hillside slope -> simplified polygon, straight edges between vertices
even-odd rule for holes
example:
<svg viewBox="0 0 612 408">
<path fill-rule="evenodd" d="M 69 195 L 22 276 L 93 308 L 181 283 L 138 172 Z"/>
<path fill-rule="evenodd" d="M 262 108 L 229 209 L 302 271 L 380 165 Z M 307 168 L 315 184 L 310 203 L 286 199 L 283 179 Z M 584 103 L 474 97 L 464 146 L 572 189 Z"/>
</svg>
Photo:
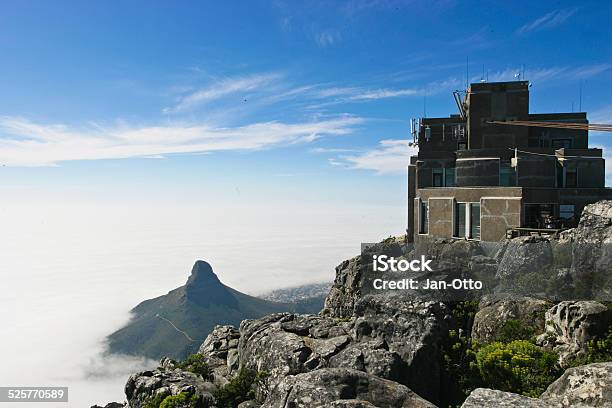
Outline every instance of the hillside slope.
<svg viewBox="0 0 612 408">
<path fill-rule="evenodd" d="M 207 335 L 217 325 L 237 325 L 244 319 L 258 318 L 271 313 L 280 312 L 315 313 L 320 310 L 322 301 L 313 302 L 308 299 L 299 303 L 284 303 L 272 302 L 247 295 L 224 285 L 215 274 L 207 262 L 199 260 L 193 266 L 190 277 L 185 285 L 171 291 L 165 295 L 142 302 L 132 310 L 132 318 L 127 325 L 107 337 L 109 352 L 144 356 L 155 359 L 165 356 L 180 359 L 196 351 Z"/>
</svg>

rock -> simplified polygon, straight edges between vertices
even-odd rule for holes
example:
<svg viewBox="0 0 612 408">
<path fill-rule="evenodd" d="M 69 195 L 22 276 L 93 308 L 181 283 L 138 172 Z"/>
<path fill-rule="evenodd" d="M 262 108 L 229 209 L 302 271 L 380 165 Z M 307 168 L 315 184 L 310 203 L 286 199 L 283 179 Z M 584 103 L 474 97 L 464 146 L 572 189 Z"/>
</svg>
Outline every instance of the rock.
<svg viewBox="0 0 612 408">
<path fill-rule="evenodd" d="M 504 254 L 500 261 L 496 276 L 497 278 L 506 279 L 543 269 L 549 266 L 553 263 L 553 255 L 551 243 L 549 239 L 544 237 L 520 237 L 511 240 L 507 243 Z"/>
<path fill-rule="evenodd" d="M 238 404 L 237 408 L 258 408 L 261 406 L 256 401 L 250 400 L 251 401 L 246 401 L 239 404 Z"/>
<path fill-rule="evenodd" d="M 573 242 L 572 255 L 571 273 L 577 283 L 577 294 L 582 298 L 587 298 L 604 301 L 612 301 L 612 274 L 610 274 L 610 266 L 612 262 L 612 200 L 604 200 L 586 206 L 583 210 L 578 227 L 572 230 L 569 239 Z"/>
<path fill-rule="evenodd" d="M 128 404 L 124 403 L 112 402 L 110 403 L 109 403 L 104 406 L 100 406 L 96 405 L 90 407 L 92 408 L 126 408 Z"/>
<path fill-rule="evenodd" d="M 612 362 L 596 363 L 567 369 L 563 375 L 548 387 L 546 391 L 542 394 L 541 399 L 557 406 L 564 407 L 612 407 Z"/>
<path fill-rule="evenodd" d="M 460 408 L 548 408 L 555 408 L 555 406 L 539 399 L 531 398 L 512 393 L 484 388 L 480 388 L 473 390 Z"/>
<path fill-rule="evenodd" d="M 152 371 L 146 371 L 131 375 L 128 380 L 125 386 L 125 392 L 130 408 L 143 408 L 148 401 L 158 395 L 164 396 L 177 395 L 184 392 L 190 395 L 194 395 L 201 400 L 203 407 L 209 407 L 213 406 L 214 400 L 212 394 L 216 388 L 213 384 L 205 380 L 200 375 L 175 368 L 170 359 L 162 359 L 160 367 Z"/>
<path fill-rule="evenodd" d="M 546 323 L 546 332 L 538 337 L 538 343 L 544 346 L 553 348 L 560 356 L 560 363 L 565 364 L 572 359 L 582 356 L 587 350 L 587 342 L 595 337 L 605 335 L 612 321 L 612 311 L 602 304 L 594 301 L 565 301 L 559 303 L 548 310 L 545 315 Z"/>
<path fill-rule="evenodd" d="M 358 370 L 335 368 L 327 368 L 287 377 L 273 390 L 262 406 L 268 408 L 296 408 L 303 407 L 311 408 L 332 406 L 337 407 L 370 407 L 375 406 L 392 408 L 399 407 L 432 408 L 436 406 L 423 399 L 406 387 L 393 381 L 385 380 Z"/>
<path fill-rule="evenodd" d="M 480 302 L 479 309 L 475 316 L 472 331 L 472 340 L 482 343 L 489 343 L 498 339 L 506 323 L 511 320 L 515 320 L 519 322 L 522 327 L 533 327 L 535 334 L 539 334 L 544 331 L 545 321 L 545 314 L 552 304 L 548 301 L 527 297 L 523 297 L 507 295 L 493 295 L 486 297 Z"/>
<path fill-rule="evenodd" d="M 198 353 L 204 356 L 206 361 L 212 370 L 214 377 L 214 383 L 219 386 L 224 386 L 227 382 L 229 377 L 239 369 L 239 356 L 238 349 L 240 334 L 238 330 L 232 326 L 216 326 L 213 330 L 207 337 L 200 347 Z"/>
</svg>

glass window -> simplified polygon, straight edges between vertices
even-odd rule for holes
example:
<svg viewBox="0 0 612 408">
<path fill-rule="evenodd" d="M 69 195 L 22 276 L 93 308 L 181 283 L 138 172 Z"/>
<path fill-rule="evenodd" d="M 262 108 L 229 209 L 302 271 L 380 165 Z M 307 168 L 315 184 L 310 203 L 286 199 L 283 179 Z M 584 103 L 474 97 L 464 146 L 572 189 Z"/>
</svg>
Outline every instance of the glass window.
<svg viewBox="0 0 612 408">
<path fill-rule="evenodd" d="M 472 203 L 470 206 L 470 238 L 475 239 L 480 239 L 480 204 L 476 203 Z"/>
<path fill-rule="evenodd" d="M 466 150 L 467 148 L 467 143 L 465 142 L 458 142 L 458 150 Z"/>
<path fill-rule="evenodd" d="M 516 173 L 514 168 L 507 162 L 500 162 L 500 186 L 516 186 Z"/>
<path fill-rule="evenodd" d="M 466 203 L 456 203 L 455 208 L 455 237 L 465 237 L 466 221 Z"/>
<path fill-rule="evenodd" d="M 433 187 L 441 187 L 444 185 L 443 182 L 443 169 L 441 168 L 436 168 L 432 169 L 433 178 L 432 183 Z"/>
<path fill-rule="evenodd" d="M 450 168 L 445 168 L 445 185 L 448 187 L 453 187 L 456 185 L 455 178 L 455 168 L 453 167 L 448 167 Z"/>
<path fill-rule="evenodd" d="M 559 206 L 559 217 L 563 219 L 570 219 L 574 218 L 575 214 L 575 205 L 569 205 L 563 204 Z"/>
<path fill-rule="evenodd" d="M 420 212 L 420 218 L 419 216 L 420 222 L 419 233 L 424 234 L 428 234 L 428 202 L 421 201 Z"/>
</svg>

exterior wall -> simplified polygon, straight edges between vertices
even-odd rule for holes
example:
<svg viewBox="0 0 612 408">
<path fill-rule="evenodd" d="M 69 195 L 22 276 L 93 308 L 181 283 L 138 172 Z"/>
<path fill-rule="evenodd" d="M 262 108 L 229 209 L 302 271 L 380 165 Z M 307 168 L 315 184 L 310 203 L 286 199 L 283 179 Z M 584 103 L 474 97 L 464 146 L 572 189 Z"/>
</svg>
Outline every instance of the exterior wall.
<svg viewBox="0 0 612 408">
<path fill-rule="evenodd" d="M 407 227 L 406 234 L 408 241 L 412 243 L 415 232 L 414 214 L 415 210 L 414 207 L 416 192 L 416 167 L 413 165 L 408 165 L 408 197 L 407 204 L 408 202 L 407 217 Z"/>
<path fill-rule="evenodd" d="M 455 187 L 453 188 L 434 188 L 417 190 L 418 197 L 414 200 L 414 223 L 418 225 L 418 216 L 419 200 L 427 201 L 429 205 L 429 235 L 444 238 L 452 238 L 454 231 L 454 206 L 456 202 L 472 202 L 481 204 L 481 241 L 498 241 L 504 238 L 507 226 L 520 226 L 521 214 L 521 201 L 522 189 L 515 187 L 495 187 L 487 188 L 483 187 L 465 188 Z"/>
<path fill-rule="evenodd" d="M 482 197 L 480 202 L 481 204 L 481 241 L 498 241 L 503 240 L 506 236 L 506 230 L 510 227 L 521 227 L 522 198 L 518 197 Z"/>
<path fill-rule="evenodd" d="M 556 168 L 557 164 L 557 159 L 554 157 L 541 156 L 535 155 L 519 155 L 517 170 L 517 183 L 519 186 L 530 187 L 556 187 L 556 182 L 557 172 Z"/>
<path fill-rule="evenodd" d="M 500 158 L 471 158 L 469 159 L 458 159 L 456 162 L 456 183 L 458 187 L 477 186 L 499 186 Z"/>
<path fill-rule="evenodd" d="M 440 237 L 452 237 L 453 233 L 453 211 L 454 201 L 452 197 L 433 197 L 428 200 L 429 206 L 429 235 Z"/>
</svg>

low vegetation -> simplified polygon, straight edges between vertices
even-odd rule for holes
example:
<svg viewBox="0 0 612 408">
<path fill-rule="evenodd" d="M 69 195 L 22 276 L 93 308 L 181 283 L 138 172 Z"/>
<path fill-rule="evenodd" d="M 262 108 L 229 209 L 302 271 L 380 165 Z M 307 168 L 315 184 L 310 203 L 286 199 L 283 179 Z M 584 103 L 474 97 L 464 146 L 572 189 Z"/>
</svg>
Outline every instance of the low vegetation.
<svg viewBox="0 0 612 408">
<path fill-rule="evenodd" d="M 268 375 L 264 372 L 259 372 L 243 367 L 236 376 L 227 384 L 216 392 L 214 396 L 217 402 L 217 407 L 222 408 L 233 408 L 237 406 L 241 403 L 255 398 L 255 388 L 265 389 Z"/>
<path fill-rule="evenodd" d="M 176 367 L 193 373 L 201 375 L 205 380 L 209 379 L 211 375 L 211 371 L 208 365 L 205 361 L 204 355 L 199 354 L 190 354 L 186 359 L 181 362 L 175 363 Z"/>
</svg>

